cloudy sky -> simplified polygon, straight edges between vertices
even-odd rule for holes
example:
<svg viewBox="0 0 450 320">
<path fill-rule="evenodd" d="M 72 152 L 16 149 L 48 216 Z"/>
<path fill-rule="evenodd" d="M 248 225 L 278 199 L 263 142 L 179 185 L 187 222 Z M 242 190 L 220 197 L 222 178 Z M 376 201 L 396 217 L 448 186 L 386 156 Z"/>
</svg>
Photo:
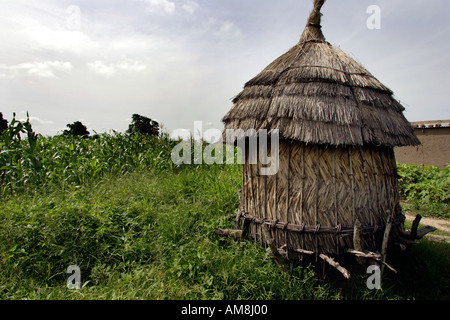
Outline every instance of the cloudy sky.
<svg viewBox="0 0 450 320">
<path fill-rule="evenodd" d="M 297 43 L 312 6 L 312 0 L 29 0 L 0 0 L 0 111 L 9 121 L 15 111 L 18 118 L 25 118 L 28 110 L 35 130 L 45 135 L 53 135 L 61 132 L 69 122 L 82 121 L 91 132 L 126 131 L 133 113 L 144 115 L 160 122 L 169 133 L 177 129 L 194 130 L 194 121 L 203 121 L 203 130 L 210 128 L 222 129 L 221 119 L 232 106 L 231 99 L 240 92 L 244 84 L 275 59 Z M 328 0 L 323 9 L 323 32 L 328 41 L 351 55 L 383 83 L 395 92 L 395 97 L 407 108 L 405 115 L 409 121 L 450 119 L 450 95 L 449 91 L 450 57 L 450 0 Z M 366 27 L 371 15 L 367 10 L 373 4 L 380 8 L 380 30 Z"/>
</svg>

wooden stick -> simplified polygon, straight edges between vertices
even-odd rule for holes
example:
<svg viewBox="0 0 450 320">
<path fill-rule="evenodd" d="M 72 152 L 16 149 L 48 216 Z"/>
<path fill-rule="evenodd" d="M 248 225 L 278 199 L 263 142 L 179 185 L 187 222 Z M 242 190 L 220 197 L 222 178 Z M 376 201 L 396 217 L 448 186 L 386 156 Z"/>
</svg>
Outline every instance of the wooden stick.
<svg viewBox="0 0 450 320">
<path fill-rule="evenodd" d="M 392 271 L 397 274 L 398 273 L 396 269 L 395 269 L 387 263 L 385 261 L 381 260 L 379 261 L 382 263 L 382 267 L 381 265 L 382 269 L 385 265 L 387 267 Z"/>
<path fill-rule="evenodd" d="M 412 224 L 410 236 L 411 240 L 415 240 L 417 236 L 417 231 L 420 221 L 422 217 L 420 214 L 417 214 L 415 219 L 414 220 Z"/>
<path fill-rule="evenodd" d="M 293 249 L 289 249 L 292 251 L 303 254 L 307 254 L 311 255 L 315 253 L 312 251 L 307 250 L 303 249 L 295 248 L 291 248 Z"/>
<path fill-rule="evenodd" d="M 340 272 L 341 272 L 346 279 L 350 279 L 350 274 L 347 269 L 346 269 L 343 267 L 337 262 L 334 259 L 323 254 L 320 254 L 319 257 L 335 268 Z"/>
<path fill-rule="evenodd" d="M 432 232 L 437 230 L 438 229 L 432 226 L 425 226 L 417 230 L 416 239 L 420 239 L 424 237 L 427 233 Z"/>
<path fill-rule="evenodd" d="M 386 266 L 395 273 L 397 273 L 397 271 L 391 266 L 382 260 L 381 255 L 381 254 L 374 253 L 369 251 L 362 252 L 357 250 L 349 249 L 348 248 L 347 252 L 361 258 L 371 259 L 382 263 L 382 264 Z"/>
<path fill-rule="evenodd" d="M 379 254 L 371 252 L 364 252 L 352 249 L 347 249 L 347 252 L 356 256 L 366 258 L 375 259 L 379 259 L 381 258 L 381 254 Z"/>
<path fill-rule="evenodd" d="M 383 265 L 381 267 L 381 274 L 383 273 L 384 265 L 387 255 L 387 250 L 389 239 L 389 237 L 392 225 L 392 220 L 393 220 L 391 212 L 388 209 L 386 212 L 388 216 L 384 234 L 382 244 L 381 252 Z"/>
<path fill-rule="evenodd" d="M 357 218 L 354 225 L 353 241 L 353 245 L 355 250 L 362 252 L 363 251 L 361 243 L 361 224 L 359 220 Z M 364 259 L 360 258 L 362 257 L 357 257 L 357 261 L 360 265 L 364 265 L 365 263 Z"/>
<path fill-rule="evenodd" d="M 381 245 L 381 256 L 382 256 L 384 260 L 382 261 L 386 261 L 386 256 L 387 248 L 389 240 L 389 235 L 391 231 L 392 223 L 392 215 L 390 211 L 388 209 L 386 212 L 388 216 L 386 226 L 385 230 L 384 228 L 383 242 Z"/>
</svg>

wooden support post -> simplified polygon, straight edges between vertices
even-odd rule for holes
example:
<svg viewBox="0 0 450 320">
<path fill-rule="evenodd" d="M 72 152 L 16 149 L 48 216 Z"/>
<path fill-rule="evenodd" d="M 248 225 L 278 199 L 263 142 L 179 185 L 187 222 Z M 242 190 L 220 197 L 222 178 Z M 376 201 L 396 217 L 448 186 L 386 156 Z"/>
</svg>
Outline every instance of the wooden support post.
<svg viewBox="0 0 450 320">
<path fill-rule="evenodd" d="M 314 253 L 313 251 L 297 248 L 291 248 L 290 250 L 298 253 L 303 254 L 313 255 Z"/>
<path fill-rule="evenodd" d="M 347 249 L 347 252 L 354 255 L 358 257 L 364 258 L 376 261 L 381 263 L 386 266 L 395 273 L 397 273 L 397 271 L 391 266 L 382 260 L 382 258 L 381 254 L 368 251 L 363 252 L 351 249 Z"/>
<path fill-rule="evenodd" d="M 432 232 L 437 230 L 438 229 L 432 226 L 425 226 L 417 230 L 416 239 L 420 239 L 424 237 L 427 233 Z"/>
<path fill-rule="evenodd" d="M 357 219 L 355 222 L 354 226 L 353 243 L 354 249 L 358 251 L 362 252 L 363 250 L 361 243 L 361 224 L 359 220 Z M 365 265 L 365 262 L 363 258 L 359 257 L 355 258 L 360 265 Z"/>
<path fill-rule="evenodd" d="M 414 241 L 416 239 L 418 227 L 421 219 L 423 217 L 419 214 L 417 214 L 415 219 L 414 220 L 412 224 L 410 236 L 411 240 Z"/>
<path fill-rule="evenodd" d="M 320 254 L 319 257 L 335 268 L 340 272 L 341 272 L 346 279 L 350 279 L 350 274 L 347 269 L 346 269 L 343 267 L 337 262 L 332 258 L 323 254 Z"/>
<path fill-rule="evenodd" d="M 384 264 L 386 260 L 387 255 L 387 251 L 389 239 L 390 231 L 391 231 L 392 223 L 393 220 L 391 212 L 388 209 L 387 212 L 386 212 L 388 216 L 382 243 L 381 253 L 383 265 L 381 267 L 381 275 L 383 272 L 384 268 Z"/>
<path fill-rule="evenodd" d="M 381 254 L 379 254 L 371 252 L 364 252 L 352 249 L 347 249 L 347 252 L 356 256 L 366 258 L 377 260 L 381 258 Z"/>
<path fill-rule="evenodd" d="M 387 210 L 386 212 L 388 216 L 387 219 L 386 225 L 386 229 L 384 229 L 383 241 L 381 245 L 381 258 L 384 260 L 382 261 L 386 261 L 387 249 L 389 241 L 389 234 L 391 233 L 392 223 L 392 216 L 391 211 Z"/>
</svg>

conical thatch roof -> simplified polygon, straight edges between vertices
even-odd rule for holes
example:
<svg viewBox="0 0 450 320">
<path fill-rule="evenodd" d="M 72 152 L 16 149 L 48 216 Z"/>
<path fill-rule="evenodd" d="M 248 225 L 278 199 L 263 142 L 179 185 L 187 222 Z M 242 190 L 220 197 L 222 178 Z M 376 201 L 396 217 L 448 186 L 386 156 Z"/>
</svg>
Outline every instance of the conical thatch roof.
<svg viewBox="0 0 450 320">
<path fill-rule="evenodd" d="M 345 53 L 327 42 L 322 33 L 320 24 L 321 16 L 320 10 L 325 0 L 315 0 L 313 10 L 299 42 L 292 48 L 265 68 L 262 72 L 245 84 L 244 90 L 233 99 L 234 106 L 223 119 L 226 129 L 255 129 L 280 130 L 280 138 L 290 139 L 306 143 L 325 144 L 339 146 L 349 145 L 360 146 L 364 145 L 403 146 L 421 144 L 413 132 L 413 128 L 403 115 L 404 107 L 393 98 L 393 92 L 381 83 L 368 71 Z"/>
</svg>

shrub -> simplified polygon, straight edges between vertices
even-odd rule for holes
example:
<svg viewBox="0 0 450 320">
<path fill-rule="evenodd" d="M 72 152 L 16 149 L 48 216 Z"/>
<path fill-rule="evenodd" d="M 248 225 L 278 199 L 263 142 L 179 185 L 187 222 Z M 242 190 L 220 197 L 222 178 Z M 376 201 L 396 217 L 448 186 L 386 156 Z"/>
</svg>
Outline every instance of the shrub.
<svg viewBox="0 0 450 320">
<path fill-rule="evenodd" d="M 417 209 L 422 210 L 424 214 L 433 215 L 446 218 L 450 217 L 449 207 L 450 199 L 450 165 L 442 169 L 435 166 L 422 166 L 406 164 L 398 164 L 399 184 L 399 190 L 402 197 L 407 200 Z"/>
</svg>

